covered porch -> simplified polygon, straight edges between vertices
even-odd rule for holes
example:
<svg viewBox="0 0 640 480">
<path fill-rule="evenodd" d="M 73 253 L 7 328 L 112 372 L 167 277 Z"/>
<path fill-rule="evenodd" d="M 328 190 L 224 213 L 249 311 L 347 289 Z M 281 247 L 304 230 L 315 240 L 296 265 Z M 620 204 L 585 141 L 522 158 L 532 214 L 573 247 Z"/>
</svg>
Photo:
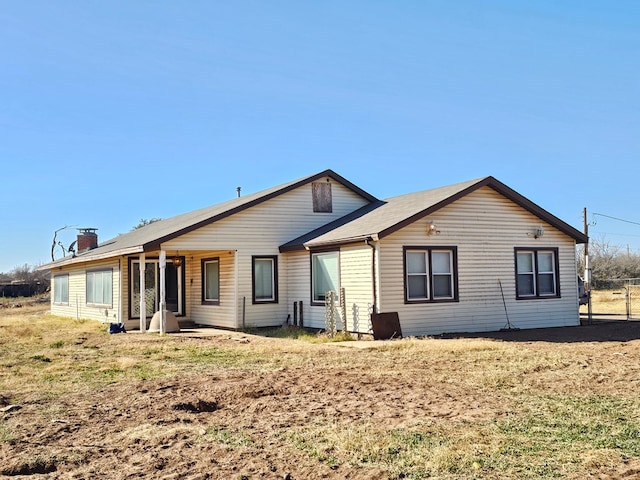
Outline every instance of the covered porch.
<svg viewBox="0 0 640 480">
<path fill-rule="evenodd" d="M 147 331 L 152 317 L 156 312 L 160 312 L 160 334 L 166 331 L 166 312 L 171 312 L 181 325 L 205 325 L 229 328 L 239 328 L 242 324 L 242 309 L 243 301 L 239 294 L 239 271 L 237 251 L 233 249 L 217 250 L 194 250 L 182 251 L 161 249 L 126 257 L 126 266 L 123 270 L 122 295 L 123 300 L 121 318 L 126 319 L 125 325 L 128 330 L 137 329 L 143 332 Z"/>
</svg>

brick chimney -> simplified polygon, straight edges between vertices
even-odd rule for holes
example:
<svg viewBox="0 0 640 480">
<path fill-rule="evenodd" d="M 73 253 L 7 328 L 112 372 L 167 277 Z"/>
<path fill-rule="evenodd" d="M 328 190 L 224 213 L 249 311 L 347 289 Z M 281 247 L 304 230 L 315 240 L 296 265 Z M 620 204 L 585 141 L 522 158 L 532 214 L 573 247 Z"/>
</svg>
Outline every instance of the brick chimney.
<svg viewBox="0 0 640 480">
<path fill-rule="evenodd" d="M 95 228 L 78 228 L 77 243 L 77 252 L 80 253 L 96 248 L 98 245 L 98 238 L 96 233 L 97 229 Z"/>
</svg>

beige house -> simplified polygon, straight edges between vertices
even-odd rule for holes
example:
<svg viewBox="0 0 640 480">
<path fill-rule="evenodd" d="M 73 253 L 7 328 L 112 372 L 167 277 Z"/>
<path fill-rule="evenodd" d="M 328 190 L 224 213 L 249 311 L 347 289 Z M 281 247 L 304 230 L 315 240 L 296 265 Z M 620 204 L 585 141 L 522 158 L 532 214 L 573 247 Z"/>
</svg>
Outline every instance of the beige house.
<svg viewBox="0 0 640 480">
<path fill-rule="evenodd" d="M 126 328 L 146 328 L 149 317 L 163 306 L 184 322 L 235 329 L 281 325 L 301 316 L 306 327 L 325 328 L 325 292 L 336 291 L 340 297 L 337 312 L 339 327 L 344 320 L 349 331 L 371 332 L 371 313 L 397 312 L 404 336 L 459 331 L 488 331 L 503 328 L 507 323 L 518 328 L 579 325 L 575 245 L 587 241 L 586 236 L 492 177 L 484 178 L 380 201 L 331 170 L 326 171 L 267 190 L 154 223 L 99 244 L 94 228 L 80 231 L 77 253 L 43 267 L 52 269 L 52 314 L 126 324 Z"/>
</svg>

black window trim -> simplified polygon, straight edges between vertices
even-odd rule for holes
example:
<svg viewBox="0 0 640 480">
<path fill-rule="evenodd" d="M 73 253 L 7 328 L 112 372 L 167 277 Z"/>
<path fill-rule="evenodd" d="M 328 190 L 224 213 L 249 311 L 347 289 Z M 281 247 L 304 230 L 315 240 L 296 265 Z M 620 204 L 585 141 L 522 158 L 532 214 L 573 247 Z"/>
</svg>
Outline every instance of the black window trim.
<svg viewBox="0 0 640 480">
<path fill-rule="evenodd" d="M 279 303 L 278 296 L 278 255 L 252 255 L 252 304 L 275 304 Z M 273 277 L 273 299 L 256 299 L 255 284 L 255 264 L 256 260 L 273 260 L 273 269 L 272 273 Z"/>
<path fill-rule="evenodd" d="M 515 284 L 515 290 L 516 300 L 540 300 L 561 298 L 560 284 L 559 251 L 558 247 L 514 247 L 514 258 Z M 523 296 L 519 295 L 518 275 L 517 256 L 519 252 L 534 252 L 534 268 L 535 288 L 536 294 Z M 556 293 L 552 295 L 546 294 L 540 295 L 539 290 L 538 252 L 552 251 L 554 255 L 555 283 L 555 289 Z"/>
<path fill-rule="evenodd" d="M 440 303 L 454 303 L 459 302 L 458 273 L 458 263 L 457 246 L 435 245 L 424 246 L 412 245 L 410 246 L 403 246 L 403 286 L 404 304 L 411 304 Z M 429 257 L 427 277 L 429 284 L 429 294 L 430 298 L 414 300 L 408 298 L 407 271 L 407 252 L 413 250 L 424 251 L 428 251 Z M 433 298 L 433 278 L 431 256 L 432 251 L 450 251 L 452 255 L 453 294 L 452 298 Z"/>
<path fill-rule="evenodd" d="M 212 257 L 208 258 L 203 258 L 201 261 L 201 305 L 220 305 L 220 278 L 221 274 L 220 265 L 221 267 L 220 257 Z M 218 262 L 218 300 L 206 300 L 206 264 L 210 262 Z"/>
<path fill-rule="evenodd" d="M 325 306 L 326 302 L 324 301 L 315 301 L 313 293 L 314 293 L 314 281 L 313 258 L 314 254 L 327 253 L 331 253 L 333 252 L 337 254 L 338 276 L 338 290 L 336 293 L 338 297 L 338 305 L 342 304 L 341 303 L 340 293 L 341 287 L 341 275 L 340 252 L 340 248 L 331 247 L 325 248 L 311 250 L 309 255 L 310 277 L 310 306 Z"/>
</svg>

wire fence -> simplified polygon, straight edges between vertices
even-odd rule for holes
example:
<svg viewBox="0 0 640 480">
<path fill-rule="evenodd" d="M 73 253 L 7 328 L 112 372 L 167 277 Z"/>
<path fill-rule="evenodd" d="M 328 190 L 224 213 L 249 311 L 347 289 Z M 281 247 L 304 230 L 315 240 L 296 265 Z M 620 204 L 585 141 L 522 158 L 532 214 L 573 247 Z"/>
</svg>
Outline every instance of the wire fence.
<svg viewBox="0 0 640 480">
<path fill-rule="evenodd" d="M 598 279 L 592 283 L 590 294 L 591 310 L 593 315 L 609 315 L 622 316 L 630 320 L 640 320 L 640 278 L 625 278 L 623 279 Z M 580 309 L 581 313 L 587 313 L 587 306 L 583 305 Z"/>
</svg>

